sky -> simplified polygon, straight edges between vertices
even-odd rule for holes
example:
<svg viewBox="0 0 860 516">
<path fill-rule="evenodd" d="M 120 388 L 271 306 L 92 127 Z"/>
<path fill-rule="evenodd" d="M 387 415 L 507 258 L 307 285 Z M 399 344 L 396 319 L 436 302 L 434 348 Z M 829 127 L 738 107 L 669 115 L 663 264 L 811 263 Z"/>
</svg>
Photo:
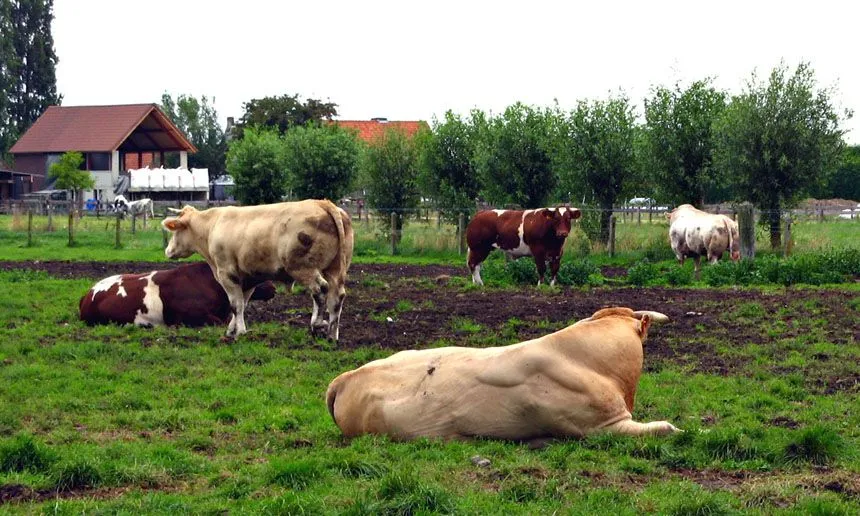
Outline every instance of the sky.
<svg viewBox="0 0 860 516">
<path fill-rule="evenodd" d="M 850 2 L 820 1 L 587 1 L 401 1 L 180 0 L 55 0 L 52 29 L 58 58 L 57 85 L 65 106 L 159 102 L 163 93 L 212 97 L 222 123 L 230 116 L 241 118 L 243 103 L 255 98 L 289 94 L 335 102 L 341 119 L 433 120 L 449 110 L 466 115 L 473 107 L 497 114 L 516 101 L 547 107 L 555 102 L 568 111 L 581 99 L 601 99 L 623 90 L 640 109 L 651 87 L 712 77 L 717 87 L 738 94 L 755 70 L 762 79 L 783 61 L 792 71 L 801 60 L 811 63 L 821 87 L 836 87 L 835 104 L 842 109 L 860 109 L 860 68 L 857 64 L 856 18 Z M 844 123 L 849 143 L 860 143 L 860 115 Z"/>
</svg>

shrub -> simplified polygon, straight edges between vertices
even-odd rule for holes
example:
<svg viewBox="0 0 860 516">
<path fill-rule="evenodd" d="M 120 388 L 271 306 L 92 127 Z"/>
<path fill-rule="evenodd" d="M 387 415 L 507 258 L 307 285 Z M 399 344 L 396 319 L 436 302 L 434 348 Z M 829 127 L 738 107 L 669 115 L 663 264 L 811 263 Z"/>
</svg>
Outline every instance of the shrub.
<svg viewBox="0 0 860 516">
<path fill-rule="evenodd" d="M 638 286 L 645 286 L 655 282 L 660 275 L 659 271 L 656 265 L 646 259 L 639 262 L 629 269 L 627 279 L 628 283 Z"/>
<path fill-rule="evenodd" d="M 583 229 L 575 226 L 567 238 L 565 247 L 572 256 L 579 258 L 587 257 L 591 251 L 591 241 Z"/>
<path fill-rule="evenodd" d="M 693 270 L 685 267 L 670 267 L 665 274 L 666 280 L 670 285 L 677 286 L 690 285 L 693 281 Z"/>
<path fill-rule="evenodd" d="M 595 275 L 599 275 L 600 271 L 598 267 L 587 259 L 580 259 L 578 260 L 563 262 L 559 269 L 558 278 L 558 282 L 563 285 L 576 285 L 580 286 L 592 283 L 590 276 Z"/>
</svg>

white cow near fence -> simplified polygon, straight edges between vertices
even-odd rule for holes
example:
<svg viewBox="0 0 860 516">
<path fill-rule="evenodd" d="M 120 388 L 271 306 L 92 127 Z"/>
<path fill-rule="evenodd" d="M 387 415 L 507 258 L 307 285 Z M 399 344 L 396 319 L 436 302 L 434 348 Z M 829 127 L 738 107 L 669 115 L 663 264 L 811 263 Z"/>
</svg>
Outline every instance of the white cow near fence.
<svg viewBox="0 0 860 516">
<path fill-rule="evenodd" d="M 686 257 L 694 258 L 696 278 L 700 277 L 700 257 L 705 256 L 710 263 L 716 263 L 727 250 L 732 260 L 736 261 L 740 259 L 740 242 L 738 224 L 728 216 L 720 214 L 712 214 L 696 209 L 693 205 L 683 204 L 667 214 L 670 222 L 669 238 L 672 249 L 682 267 Z"/>
<path fill-rule="evenodd" d="M 150 217 L 154 217 L 154 209 L 152 200 L 148 198 L 145 198 L 133 201 L 129 201 L 122 195 L 117 195 L 113 205 L 115 211 L 124 211 L 132 215 L 136 215 L 145 214 L 148 209 Z"/>
</svg>

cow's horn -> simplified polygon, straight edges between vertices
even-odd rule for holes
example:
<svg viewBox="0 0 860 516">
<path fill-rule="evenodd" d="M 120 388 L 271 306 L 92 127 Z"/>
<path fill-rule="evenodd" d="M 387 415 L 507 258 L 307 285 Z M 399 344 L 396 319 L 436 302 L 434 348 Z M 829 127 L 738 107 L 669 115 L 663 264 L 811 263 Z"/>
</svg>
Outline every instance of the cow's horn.
<svg viewBox="0 0 860 516">
<path fill-rule="evenodd" d="M 173 213 L 181 213 L 182 210 L 180 209 L 169 207 L 167 207 L 167 210 Z"/>
<path fill-rule="evenodd" d="M 634 317 L 641 319 L 644 315 L 648 315 L 652 322 L 656 324 L 668 322 L 669 318 L 664 314 L 654 311 L 643 310 L 639 311 L 634 311 Z"/>
</svg>

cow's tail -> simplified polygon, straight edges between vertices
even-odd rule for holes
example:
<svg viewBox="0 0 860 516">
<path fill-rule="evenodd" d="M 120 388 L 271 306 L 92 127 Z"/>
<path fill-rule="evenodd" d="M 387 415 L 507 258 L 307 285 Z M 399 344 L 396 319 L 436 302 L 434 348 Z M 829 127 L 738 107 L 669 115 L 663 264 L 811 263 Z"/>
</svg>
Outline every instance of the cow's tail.
<svg viewBox="0 0 860 516">
<path fill-rule="evenodd" d="M 339 240 L 338 255 L 340 270 L 345 274 L 348 268 L 347 259 L 345 231 L 340 209 L 335 204 L 325 199 L 322 204 L 324 208 L 334 221 L 336 226 Z"/>
<path fill-rule="evenodd" d="M 729 253 L 731 254 L 733 247 L 733 242 L 732 229 L 728 222 L 728 218 L 724 216 L 723 220 L 725 229 L 727 230 L 728 235 L 728 239 Z"/>
</svg>

